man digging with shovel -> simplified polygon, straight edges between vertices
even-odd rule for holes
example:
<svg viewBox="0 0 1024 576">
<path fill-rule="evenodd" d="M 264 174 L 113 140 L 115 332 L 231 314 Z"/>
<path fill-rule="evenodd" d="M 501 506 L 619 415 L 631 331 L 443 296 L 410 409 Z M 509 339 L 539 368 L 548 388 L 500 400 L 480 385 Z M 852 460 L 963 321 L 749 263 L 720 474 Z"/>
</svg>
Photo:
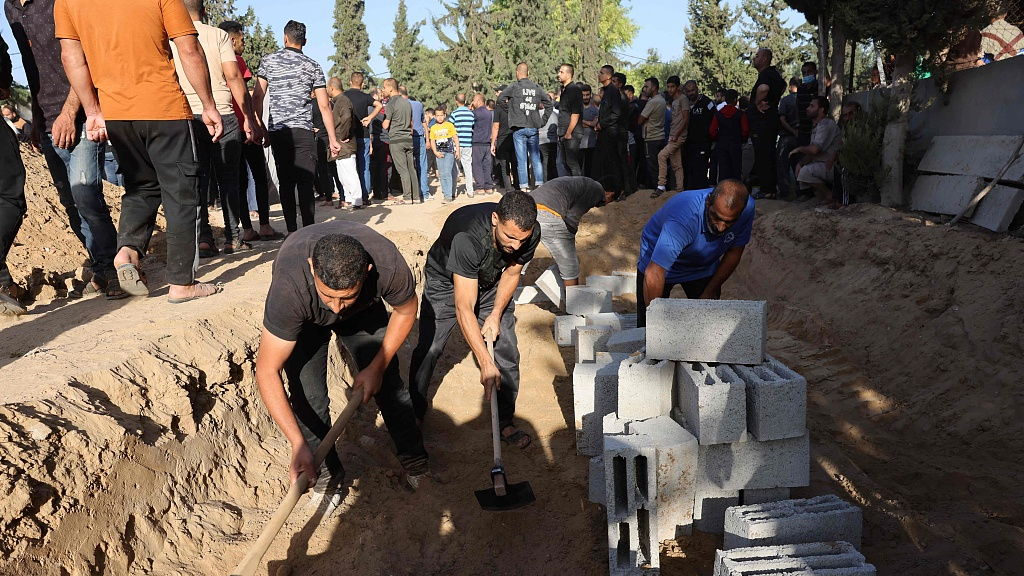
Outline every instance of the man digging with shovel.
<svg viewBox="0 0 1024 576">
<path fill-rule="evenodd" d="M 357 363 L 358 373 L 353 384 L 353 399 L 376 400 L 405 472 L 404 484 L 415 491 L 428 475 L 428 458 L 416 420 L 408 388 L 402 380 L 396 353 L 410 332 L 416 317 L 415 281 L 409 267 L 394 244 L 365 225 L 340 220 L 308 226 L 288 236 L 274 263 L 271 286 L 266 301 L 264 324 L 256 360 L 256 377 L 260 393 L 269 413 L 291 443 L 290 479 L 292 483 L 305 471 L 312 487 L 316 482 L 313 453 L 331 428 L 327 376 L 329 342 L 333 332 Z M 344 469 L 333 447 L 324 461 L 329 473 L 326 490 L 337 490 L 344 478 Z M 289 389 L 286 396 L 281 371 L 288 375 Z M 394 308 L 389 317 L 384 302 Z"/>
<path fill-rule="evenodd" d="M 417 416 L 421 421 L 427 412 L 427 393 L 433 371 L 456 324 L 458 324 L 480 367 L 482 384 L 489 400 L 495 386 L 502 440 L 523 450 L 532 442 L 531 436 L 516 428 L 513 420 L 519 383 L 519 354 L 515 328 L 513 293 L 519 282 L 521 270 L 533 257 L 540 240 L 536 203 L 529 194 L 517 190 L 504 194 L 499 203 L 475 204 L 458 209 L 449 216 L 427 256 L 418 341 L 411 360 L 410 389 Z M 485 335 L 494 341 L 494 357 L 488 352 Z"/>
</svg>

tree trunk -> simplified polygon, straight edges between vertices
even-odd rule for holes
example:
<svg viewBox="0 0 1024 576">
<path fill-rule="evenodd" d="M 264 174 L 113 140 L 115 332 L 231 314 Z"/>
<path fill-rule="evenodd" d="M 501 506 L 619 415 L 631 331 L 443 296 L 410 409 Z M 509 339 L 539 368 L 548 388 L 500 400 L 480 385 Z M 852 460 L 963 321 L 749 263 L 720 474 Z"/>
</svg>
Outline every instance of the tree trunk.
<svg viewBox="0 0 1024 576">
<path fill-rule="evenodd" d="M 830 104 L 829 113 L 832 118 L 838 121 L 845 92 L 845 70 L 846 62 L 845 57 L 847 42 L 847 33 L 840 24 L 834 24 L 832 31 L 832 48 L 831 59 L 832 81 L 828 95 Z"/>
<path fill-rule="evenodd" d="M 914 69 L 915 60 L 913 55 L 899 54 L 896 59 L 892 88 L 891 113 L 894 119 L 886 126 L 883 143 L 883 164 L 886 174 L 881 193 L 881 201 L 884 206 L 896 207 L 905 205 L 907 200 L 903 186 L 904 176 L 903 171 L 906 142 L 907 138 L 912 91 L 911 74 Z"/>
<path fill-rule="evenodd" d="M 820 72 L 827 70 L 826 66 L 827 58 L 828 31 L 826 25 L 826 21 L 823 14 L 819 14 L 818 19 L 818 63 L 821 70 L 819 71 L 819 95 L 826 95 L 825 74 L 821 74 Z"/>
</svg>

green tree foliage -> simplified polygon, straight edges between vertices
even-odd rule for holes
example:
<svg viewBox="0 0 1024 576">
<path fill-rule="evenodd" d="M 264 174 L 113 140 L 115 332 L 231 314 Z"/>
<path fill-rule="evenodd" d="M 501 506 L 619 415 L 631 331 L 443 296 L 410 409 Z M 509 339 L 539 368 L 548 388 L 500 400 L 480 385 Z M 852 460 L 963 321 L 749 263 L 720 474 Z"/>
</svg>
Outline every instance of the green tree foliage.
<svg viewBox="0 0 1024 576">
<path fill-rule="evenodd" d="M 560 27 L 554 18 L 553 11 L 554 4 L 550 1 L 524 0 L 494 0 L 488 9 L 495 28 L 495 41 L 500 58 L 495 62 L 499 78 L 506 82 L 515 80 L 514 72 L 518 63 L 525 62 L 530 66 L 531 79 L 546 88 L 553 88 L 557 85 L 556 74 L 558 65 L 567 57 L 569 52 L 561 41 Z"/>
<path fill-rule="evenodd" d="M 249 6 L 244 14 L 240 14 L 236 11 L 234 0 L 206 0 L 204 5 L 205 11 L 203 22 L 212 26 L 216 26 L 227 20 L 233 20 L 243 24 L 245 37 L 245 48 L 242 55 L 247 65 L 255 73 L 263 57 L 281 48 L 269 26 L 263 26 L 257 17 L 253 8 Z"/>
<path fill-rule="evenodd" d="M 438 98 L 446 102 L 454 99 L 454 93 L 475 91 L 491 95 L 499 77 L 507 80 L 508 73 L 496 66 L 502 57 L 497 53 L 493 15 L 484 9 L 483 0 L 452 0 L 441 5 L 444 12 L 438 17 L 432 18 L 432 24 L 444 48 L 437 56 L 441 76 L 447 81 L 448 85 L 437 94 Z"/>
<path fill-rule="evenodd" d="M 689 24 L 685 33 L 686 41 L 684 49 L 684 58 L 692 61 L 699 82 L 703 80 L 702 90 L 709 93 L 719 89 L 735 89 L 742 92 L 750 88 L 756 78 L 756 72 L 749 63 L 749 54 L 746 53 L 747 45 L 742 39 L 733 33 L 733 29 L 740 15 L 718 0 L 690 0 L 689 9 Z"/>
<path fill-rule="evenodd" d="M 772 50 L 774 56 L 773 63 L 781 72 L 793 70 L 794 64 L 802 57 L 795 42 L 795 30 L 788 28 L 782 20 L 781 13 L 788 6 L 781 0 L 744 0 L 742 6 L 745 19 L 742 25 L 742 34 L 750 43 L 749 47 L 750 53 L 759 48 L 767 48 Z"/>
<path fill-rule="evenodd" d="M 4 100 L 0 100 L 0 105 L 13 105 L 15 109 L 28 110 L 31 108 L 31 94 L 29 88 L 15 81 L 11 83 L 9 99 Z"/>
<path fill-rule="evenodd" d="M 605 64 L 616 66 L 621 63 L 613 53 L 631 45 L 640 28 L 629 15 L 630 8 L 623 5 L 621 0 L 566 0 L 562 2 L 553 2 L 550 13 L 559 31 L 556 43 L 557 54 L 561 60 L 575 64 L 578 79 L 596 86 L 598 69 Z"/>
<path fill-rule="evenodd" d="M 698 85 L 703 92 L 705 88 L 704 83 L 697 73 L 692 60 L 680 58 L 662 62 L 659 52 L 652 47 L 648 52 L 648 57 L 646 61 L 631 66 L 624 70 L 627 77 L 627 82 L 635 87 L 638 98 L 641 89 L 647 78 L 654 77 L 658 79 L 663 90 L 668 77 L 678 75 L 683 82 L 692 79 L 698 81 Z"/>
<path fill-rule="evenodd" d="M 443 87 L 446 83 L 440 73 L 436 53 L 424 46 L 419 36 L 420 30 L 425 23 L 423 20 L 410 24 L 408 20 L 405 0 L 400 0 L 394 23 L 394 37 L 390 45 L 381 45 L 380 53 L 388 63 L 388 75 L 397 79 L 401 85 L 405 85 L 413 98 L 434 105 L 439 93 L 443 91 Z"/>
<path fill-rule="evenodd" d="M 355 71 L 370 72 L 368 67 L 370 42 L 367 30 L 363 20 L 365 9 L 365 2 L 361 0 L 335 0 L 333 42 L 336 48 L 336 53 L 328 58 L 334 63 L 330 70 L 330 76 L 338 76 L 345 80 Z"/>
</svg>

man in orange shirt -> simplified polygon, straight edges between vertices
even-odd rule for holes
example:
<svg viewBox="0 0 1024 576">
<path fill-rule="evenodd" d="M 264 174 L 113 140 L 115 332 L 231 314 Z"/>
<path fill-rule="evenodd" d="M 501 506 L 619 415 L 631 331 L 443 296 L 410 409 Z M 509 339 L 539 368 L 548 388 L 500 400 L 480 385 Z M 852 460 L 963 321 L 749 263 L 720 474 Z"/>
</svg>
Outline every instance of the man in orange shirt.
<svg viewBox="0 0 1024 576">
<path fill-rule="evenodd" d="M 198 264 L 198 187 L 199 165 L 191 119 L 193 113 L 177 80 L 169 42 L 175 42 L 185 75 L 203 104 L 202 120 L 216 142 L 224 129 L 212 93 L 208 68 L 191 19 L 181 0 L 57 0 L 54 10 L 55 36 L 61 39 L 62 60 L 67 76 L 85 111 L 87 138 L 102 142 L 109 137 L 116 151 L 125 183 L 115 263 L 121 288 L 133 296 L 147 296 L 149 291 L 139 265 L 150 243 L 158 209 L 163 204 L 166 224 L 168 298 L 173 304 L 190 301 L 220 292 L 220 287 L 195 281 Z"/>
</svg>

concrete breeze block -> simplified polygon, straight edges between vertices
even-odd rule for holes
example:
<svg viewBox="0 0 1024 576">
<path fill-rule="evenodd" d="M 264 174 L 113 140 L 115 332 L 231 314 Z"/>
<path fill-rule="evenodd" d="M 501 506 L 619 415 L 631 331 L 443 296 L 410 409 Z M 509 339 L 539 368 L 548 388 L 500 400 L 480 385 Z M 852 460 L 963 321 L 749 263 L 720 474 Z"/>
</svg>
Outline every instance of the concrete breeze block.
<svg viewBox="0 0 1024 576">
<path fill-rule="evenodd" d="M 611 574 L 634 574 L 639 567 L 658 568 L 658 543 L 689 533 L 695 485 L 696 439 L 666 416 L 627 424 L 627 434 L 606 434 L 604 438 L 605 489 L 609 540 L 609 566 Z M 608 416 L 611 426 L 618 426 L 614 418 Z"/>
<path fill-rule="evenodd" d="M 607 325 L 612 327 L 616 332 L 624 330 L 636 328 L 637 318 L 637 314 L 624 314 L 612 312 L 592 314 L 585 316 L 587 325 Z"/>
<path fill-rule="evenodd" d="M 605 469 L 603 459 L 603 454 L 590 458 L 589 465 L 589 490 L 588 497 L 589 501 L 603 506 L 607 503 L 605 491 Z"/>
<path fill-rule="evenodd" d="M 635 275 L 631 277 L 620 275 L 613 275 L 609 276 L 589 276 L 586 278 L 585 285 L 590 287 L 602 289 L 611 292 L 614 296 L 618 296 L 629 293 L 635 293 Z"/>
<path fill-rule="evenodd" d="M 608 326 L 593 325 L 595 326 L 581 326 L 573 329 L 572 335 L 572 339 L 576 352 L 576 363 L 590 362 L 594 362 L 595 358 L 595 353 L 601 351 L 606 351 L 606 344 L 612 333 L 612 328 Z"/>
<path fill-rule="evenodd" d="M 790 545 L 753 547 L 716 551 L 714 576 L 743 576 L 753 574 L 775 575 L 798 574 L 810 576 L 827 574 L 836 576 L 875 575 L 874 566 L 865 563 L 865 558 L 848 542 L 834 541 Z"/>
<path fill-rule="evenodd" d="M 740 491 L 740 504 L 745 505 L 760 504 L 790 499 L 790 488 L 784 486 L 783 488 L 763 489 L 745 489 Z"/>
<path fill-rule="evenodd" d="M 556 342 L 559 346 L 573 346 L 572 333 L 575 328 L 586 325 L 586 320 L 583 316 L 565 315 L 558 315 L 554 317 L 554 331 Z"/>
<path fill-rule="evenodd" d="M 740 491 L 716 490 L 698 491 L 695 498 L 693 516 L 695 528 L 703 532 L 721 534 L 724 530 L 724 521 L 727 508 L 739 505 L 740 501 Z"/>
<path fill-rule="evenodd" d="M 515 303 L 520 305 L 522 304 L 537 303 L 547 301 L 547 299 L 539 289 L 534 286 L 518 286 L 514 293 L 514 298 Z"/>
<path fill-rule="evenodd" d="M 680 422 L 704 445 L 738 442 L 745 436 L 747 425 L 747 411 L 746 386 L 729 365 L 710 366 L 702 363 L 678 362 L 675 370 L 676 394 L 675 405 L 680 408 L 685 422 Z"/>
<path fill-rule="evenodd" d="M 671 362 L 650 360 L 641 355 L 631 357 L 619 364 L 619 379 L 617 412 L 620 419 L 637 420 L 669 415 L 672 408 L 673 375 L 675 364 Z"/>
<path fill-rule="evenodd" d="M 809 436 L 806 432 L 802 437 L 760 442 L 754 441 L 747 436 L 740 442 L 725 444 L 702 445 L 699 452 L 698 473 L 698 490 L 741 490 L 807 486 L 809 482 Z"/>
<path fill-rule="evenodd" d="M 788 500 L 777 502 L 729 508 L 726 512 L 724 550 L 754 546 L 767 546 L 837 540 L 849 542 L 856 548 L 860 548 L 862 524 L 862 510 L 832 494 L 808 499 Z"/>
<path fill-rule="evenodd" d="M 565 309 L 568 314 L 583 315 L 612 312 L 612 292 L 587 286 L 578 285 L 565 287 Z"/>
<path fill-rule="evenodd" d="M 614 363 L 582 363 L 575 366 L 573 372 L 573 399 L 577 454 L 592 456 L 600 455 L 603 449 L 602 434 L 602 420 L 606 415 L 615 413 L 616 409 L 618 381 L 618 365 Z"/>
<path fill-rule="evenodd" d="M 564 285 L 557 271 L 557 267 L 553 265 L 544 271 L 538 278 L 535 284 L 538 289 L 554 304 L 556 308 L 564 309 Z"/>
<path fill-rule="evenodd" d="M 805 379 L 771 356 L 766 356 L 766 361 L 762 364 L 753 366 L 736 365 L 732 367 L 746 385 L 746 404 L 747 430 L 758 440 L 773 440 L 801 436 L 806 428 L 806 413 L 807 383 Z"/>
<path fill-rule="evenodd" d="M 647 350 L 650 358 L 692 362 L 711 362 L 737 364 L 761 364 L 765 358 L 767 303 L 761 301 L 666 299 L 659 298 L 652 301 L 647 313 Z"/>
<path fill-rule="evenodd" d="M 643 350 L 646 344 L 646 328 L 641 327 L 621 331 L 614 334 L 610 337 L 607 343 L 607 348 L 609 352 L 619 352 L 632 353 Z"/>
<path fill-rule="evenodd" d="M 626 279 L 624 284 L 622 285 L 623 289 L 623 294 L 636 294 L 636 289 L 637 275 L 636 271 L 624 272 L 626 271 L 613 271 L 613 276 L 620 276 Z"/>
<path fill-rule="evenodd" d="M 594 363 L 601 364 L 605 364 L 613 362 L 617 364 L 625 360 L 630 357 L 630 354 L 615 352 L 606 352 L 600 351 L 595 353 Z"/>
</svg>

